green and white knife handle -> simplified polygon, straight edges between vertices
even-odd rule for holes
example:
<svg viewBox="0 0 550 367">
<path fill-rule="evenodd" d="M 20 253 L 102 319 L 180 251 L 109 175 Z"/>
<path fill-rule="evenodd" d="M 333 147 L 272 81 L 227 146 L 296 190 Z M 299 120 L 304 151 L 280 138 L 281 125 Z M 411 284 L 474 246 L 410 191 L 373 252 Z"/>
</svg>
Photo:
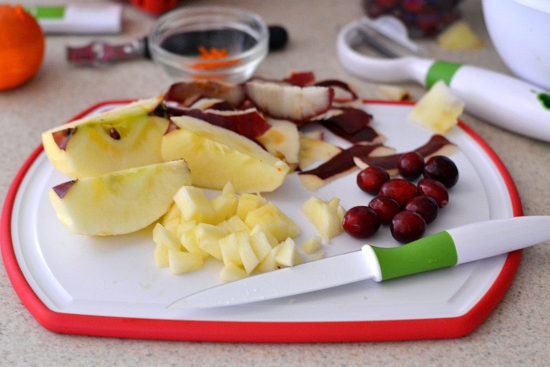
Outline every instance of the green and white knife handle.
<svg viewBox="0 0 550 367">
<path fill-rule="evenodd" d="M 434 234 L 402 246 L 393 248 L 384 248 L 367 245 L 362 247 L 362 251 L 371 269 L 377 269 L 374 280 L 380 281 L 456 265 L 499 255 L 534 245 L 550 240 L 550 216 L 526 216 L 506 219 L 494 220 L 470 224 Z"/>
</svg>

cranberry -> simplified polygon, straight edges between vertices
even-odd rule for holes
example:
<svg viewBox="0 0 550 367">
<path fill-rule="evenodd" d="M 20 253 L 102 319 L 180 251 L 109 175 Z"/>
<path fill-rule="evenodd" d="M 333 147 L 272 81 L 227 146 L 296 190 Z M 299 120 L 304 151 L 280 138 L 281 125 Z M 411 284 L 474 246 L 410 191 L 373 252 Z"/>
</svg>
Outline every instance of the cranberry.
<svg viewBox="0 0 550 367">
<path fill-rule="evenodd" d="M 417 213 L 421 215 L 426 222 L 426 224 L 430 224 L 432 222 L 437 218 L 439 207 L 436 201 L 432 197 L 424 195 L 420 195 L 413 198 L 409 201 L 405 207 L 405 210 L 412 211 Z"/>
<path fill-rule="evenodd" d="M 389 197 L 381 196 L 377 196 L 370 201 L 369 206 L 371 208 L 377 213 L 380 218 L 381 224 L 388 225 L 396 214 L 403 210 L 402 209 L 398 202 L 393 199 Z"/>
<path fill-rule="evenodd" d="M 427 226 L 425 221 L 419 213 L 405 210 L 397 214 L 392 220 L 390 229 L 393 238 L 402 243 L 406 243 L 411 242 L 420 238 L 424 235 Z"/>
<path fill-rule="evenodd" d="M 360 189 L 372 195 L 377 195 L 380 188 L 384 182 L 389 181 L 390 177 L 387 171 L 382 168 L 375 166 L 371 166 L 366 168 L 359 172 L 357 176 L 357 184 Z"/>
<path fill-rule="evenodd" d="M 445 156 L 433 156 L 428 159 L 424 167 L 423 173 L 425 178 L 429 178 L 437 180 L 443 183 L 445 187 L 450 188 L 454 186 L 458 180 L 459 176 L 458 170 L 456 165 L 452 160 Z"/>
<path fill-rule="evenodd" d="M 407 180 L 412 181 L 419 177 L 422 173 L 424 168 L 424 160 L 421 154 L 415 151 L 405 153 L 398 159 L 397 166 L 399 172 L 401 176 Z"/>
<path fill-rule="evenodd" d="M 401 178 L 394 178 L 385 182 L 381 187 L 379 191 L 379 196 L 386 196 L 391 198 L 395 200 L 399 203 L 401 207 L 404 207 L 408 201 L 418 194 L 417 187 L 411 182 Z"/>
<path fill-rule="evenodd" d="M 448 191 L 444 184 L 439 181 L 430 178 L 426 178 L 421 180 L 418 184 L 418 190 L 420 194 L 432 197 L 437 203 L 440 209 L 441 208 L 447 205 L 449 200 L 449 196 Z"/>
<path fill-rule="evenodd" d="M 348 210 L 343 219 L 343 227 L 346 232 L 352 236 L 358 238 L 367 238 L 375 234 L 378 230 L 380 226 L 380 219 L 377 213 L 372 208 L 365 206 L 357 206 Z"/>
</svg>

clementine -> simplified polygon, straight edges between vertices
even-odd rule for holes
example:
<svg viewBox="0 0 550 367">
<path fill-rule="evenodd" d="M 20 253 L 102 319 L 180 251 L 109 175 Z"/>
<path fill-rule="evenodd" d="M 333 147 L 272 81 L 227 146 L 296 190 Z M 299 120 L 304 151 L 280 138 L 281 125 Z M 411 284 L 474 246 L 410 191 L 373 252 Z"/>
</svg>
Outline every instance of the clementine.
<svg viewBox="0 0 550 367">
<path fill-rule="evenodd" d="M 44 57 L 45 45 L 45 37 L 36 19 L 31 15 L 20 5 L 0 4 L 0 90 L 12 89 L 21 85 L 31 79 L 39 70 Z"/>
</svg>

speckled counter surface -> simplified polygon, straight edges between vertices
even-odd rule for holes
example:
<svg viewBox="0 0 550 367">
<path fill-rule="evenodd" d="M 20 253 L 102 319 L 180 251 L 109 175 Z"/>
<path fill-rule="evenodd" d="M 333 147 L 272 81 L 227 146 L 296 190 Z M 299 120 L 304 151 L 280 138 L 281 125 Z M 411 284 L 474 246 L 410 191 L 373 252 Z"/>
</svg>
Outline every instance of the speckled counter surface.
<svg viewBox="0 0 550 367">
<path fill-rule="evenodd" d="M 12 287 L 4 268 L 0 265 L 0 365 L 13 366 L 169 366 L 363 366 L 370 365 L 393 366 L 545 366 L 550 359 L 550 321 L 547 313 L 550 308 L 550 248 L 546 243 L 525 250 L 515 279 L 505 297 L 485 322 L 470 335 L 458 339 L 373 343 L 323 344 L 229 344 L 115 339 L 55 334 L 42 327 L 23 306 Z M 12 180 L 25 160 L 40 143 L 40 132 L 62 123 L 84 109 L 100 101 L 119 99 L 145 98 L 163 93 L 171 82 L 160 67 L 147 60 L 138 60 L 96 69 L 73 67 L 65 61 L 65 45 L 82 45 L 98 36 L 49 36 L 46 42 L 47 50 L 42 68 L 30 82 L 15 90 L 0 93 L 0 196 L 2 204 Z M 293 70 L 313 70 L 319 79 L 338 78 L 354 83 L 364 98 L 378 98 L 376 85 L 352 77 L 343 70 L 335 56 L 335 39 L 340 28 L 361 15 L 360 1 L 319 0 L 315 1 L 272 0 L 181 1 L 181 7 L 213 3 L 243 7 L 256 11 L 270 24 L 282 24 L 288 29 L 291 39 L 286 51 L 270 54 L 260 67 L 257 75 L 278 78 Z M 522 200 L 525 215 L 550 214 L 550 145 L 510 133 L 464 114 L 461 118 L 490 145 L 501 159 L 515 181 Z M 480 51 L 459 53 L 443 51 L 433 44 L 429 56 L 450 61 L 468 63 L 509 73 L 498 57 L 487 35 L 479 0 L 465 0 L 461 6 L 463 16 L 486 43 L 486 47 Z M 155 18 L 125 4 L 123 34 L 101 38 L 115 42 L 128 41 L 146 34 Z M 416 100 L 425 90 L 414 85 L 404 84 Z M 30 4 L 48 3 L 44 1 L 23 1 Z"/>
</svg>

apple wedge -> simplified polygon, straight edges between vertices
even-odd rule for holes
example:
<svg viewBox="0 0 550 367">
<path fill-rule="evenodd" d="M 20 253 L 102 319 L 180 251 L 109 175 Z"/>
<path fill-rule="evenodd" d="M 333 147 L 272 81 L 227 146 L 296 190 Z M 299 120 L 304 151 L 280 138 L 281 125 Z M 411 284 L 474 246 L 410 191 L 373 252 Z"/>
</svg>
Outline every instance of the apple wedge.
<svg viewBox="0 0 550 367">
<path fill-rule="evenodd" d="M 174 195 L 182 185 L 191 184 L 191 175 L 186 163 L 182 160 L 178 160 L 119 171 L 95 177 L 79 179 L 60 184 L 50 190 L 49 196 L 58 218 L 71 232 L 92 236 L 117 235 L 134 232 L 148 226 L 167 212 L 172 204 Z"/>
<path fill-rule="evenodd" d="M 121 107 L 63 125 L 42 133 L 43 146 L 48 158 L 54 167 L 60 172 L 69 176 L 78 178 L 91 177 L 129 168 L 162 162 L 160 151 L 162 137 L 168 126 L 168 119 L 150 115 L 157 107 L 161 101 L 159 97 L 135 102 Z"/>
<path fill-rule="evenodd" d="M 269 153 L 256 143 L 240 135 L 226 129 L 212 125 L 204 121 L 187 116 L 173 117 L 171 120 L 174 125 L 165 135 L 162 141 L 162 156 L 165 161 L 177 159 L 184 159 L 188 164 L 191 171 L 193 185 L 199 187 L 220 190 L 230 181 L 233 185 L 236 193 L 256 193 L 273 191 L 281 185 L 289 172 L 289 167 L 285 162 Z"/>
</svg>

